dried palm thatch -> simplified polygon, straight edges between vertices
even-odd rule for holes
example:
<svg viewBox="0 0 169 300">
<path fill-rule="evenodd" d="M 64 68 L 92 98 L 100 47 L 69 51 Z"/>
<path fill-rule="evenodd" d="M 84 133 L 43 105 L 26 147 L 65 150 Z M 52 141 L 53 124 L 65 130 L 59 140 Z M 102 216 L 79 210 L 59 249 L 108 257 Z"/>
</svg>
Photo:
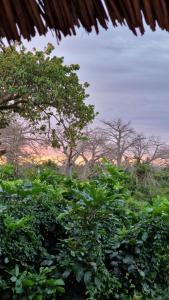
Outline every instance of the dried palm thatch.
<svg viewBox="0 0 169 300">
<path fill-rule="evenodd" d="M 62 36 L 72 35 L 76 35 L 76 28 L 82 26 L 87 32 L 91 32 L 94 27 L 97 33 L 99 32 L 99 25 L 106 29 L 108 28 L 108 22 L 111 21 L 114 26 L 120 25 L 127 25 L 134 34 L 137 34 L 136 30 L 139 29 L 142 34 L 144 33 L 143 18 L 153 31 L 154 29 L 155 31 L 157 23 L 162 29 L 169 31 L 169 0 L 0 0 L 0 39 L 7 38 L 8 42 L 13 41 L 19 41 L 22 37 L 29 40 L 38 33 L 41 35 L 45 35 L 49 29 L 54 30 L 59 41 Z"/>
</svg>

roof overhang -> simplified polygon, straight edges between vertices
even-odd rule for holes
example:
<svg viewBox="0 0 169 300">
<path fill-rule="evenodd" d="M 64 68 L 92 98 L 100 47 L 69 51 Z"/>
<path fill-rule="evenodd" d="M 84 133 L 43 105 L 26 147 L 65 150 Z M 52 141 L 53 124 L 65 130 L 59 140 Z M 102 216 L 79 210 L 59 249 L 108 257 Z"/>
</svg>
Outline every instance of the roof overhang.
<svg viewBox="0 0 169 300">
<path fill-rule="evenodd" d="M 98 34 L 100 26 L 106 29 L 111 21 L 114 26 L 123 25 L 127 25 L 134 34 L 137 34 L 137 28 L 143 34 L 145 30 L 144 27 L 145 22 L 154 31 L 156 28 L 157 23 L 160 28 L 169 31 L 169 0 L 0 0 L 0 39 L 7 38 L 8 42 L 15 41 L 19 41 L 23 38 L 29 40 L 37 34 L 41 35 L 45 35 L 48 30 L 54 30 L 59 41 L 62 36 L 75 35 L 78 27 L 83 27 L 88 33 L 95 29 Z"/>
</svg>

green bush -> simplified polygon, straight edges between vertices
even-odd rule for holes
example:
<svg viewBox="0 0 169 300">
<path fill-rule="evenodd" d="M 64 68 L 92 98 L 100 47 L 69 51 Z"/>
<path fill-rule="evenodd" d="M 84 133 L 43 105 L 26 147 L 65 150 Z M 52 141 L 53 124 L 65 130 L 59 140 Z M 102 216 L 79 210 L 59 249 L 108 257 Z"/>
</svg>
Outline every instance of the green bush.
<svg viewBox="0 0 169 300">
<path fill-rule="evenodd" d="M 70 179 L 58 174 L 58 171 L 48 166 L 38 171 L 31 181 L 22 179 L 12 180 L 1 179 L 0 190 L 0 299 L 56 299 L 71 300 L 82 299 L 99 300 L 106 299 L 110 300 L 117 299 L 167 299 L 167 291 L 169 284 L 169 200 L 165 197 L 156 197 L 151 205 L 143 200 L 139 205 L 129 190 L 130 177 L 125 173 L 106 163 L 106 169 L 94 179 L 83 181 L 76 179 Z"/>
<path fill-rule="evenodd" d="M 14 173 L 14 167 L 11 165 L 8 164 L 4 165 L 0 165 L 0 180 L 11 180 L 9 179 L 13 180 L 15 176 Z"/>
</svg>

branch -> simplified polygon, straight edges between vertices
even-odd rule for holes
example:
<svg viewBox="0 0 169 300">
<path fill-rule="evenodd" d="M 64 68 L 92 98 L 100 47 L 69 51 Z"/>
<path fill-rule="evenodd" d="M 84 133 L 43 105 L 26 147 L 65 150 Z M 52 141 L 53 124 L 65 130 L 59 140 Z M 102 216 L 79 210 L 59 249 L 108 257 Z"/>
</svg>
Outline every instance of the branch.
<svg viewBox="0 0 169 300">
<path fill-rule="evenodd" d="M 18 108 L 18 104 L 22 103 L 26 103 L 28 101 L 21 99 L 23 100 L 19 100 L 13 103 L 14 104 L 5 105 L 1 104 L 3 105 L 0 104 L 0 110 L 2 111 L 3 110 L 7 110 L 11 109 Z"/>
</svg>

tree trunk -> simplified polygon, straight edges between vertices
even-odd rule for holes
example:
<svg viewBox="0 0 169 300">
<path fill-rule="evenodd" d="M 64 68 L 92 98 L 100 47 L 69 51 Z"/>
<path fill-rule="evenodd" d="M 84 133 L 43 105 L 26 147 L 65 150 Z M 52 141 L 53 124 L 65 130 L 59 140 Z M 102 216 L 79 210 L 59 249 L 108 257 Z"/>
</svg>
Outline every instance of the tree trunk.
<svg viewBox="0 0 169 300">
<path fill-rule="evenodd" d="M 82 179 L 86 179 L 88 177 L 88 173 L 89 169 L 88 163 L 86 163 L 83 167 L 83 169 L 80 175 L 81 180 Z"/>
<path fill-rule="evenodd" d="M 119 153 L 117 156 L 117 166 L 120 167 L 122 163 L 122 157 Z"/>
<path fill-rule="evenodd" d="M 71 148 L 69 152 L 67 152 L 65 151 L 66 158 L 67 158 L 66 162 L 65 171 L 65 175 L 71 178 L 72 178 L 73 161 L 72 160 L 72 150 Z"/>
<path fill-rule="evenodd" d="M 72 171 L 73 167 L 71 163 L 68 162 L 66 166 L 66 176 L 70 177 L 71 179 L 72 177 Z"/>
<path fill-rule="evenodd" d="M 119 132 L 119 137 L 117 143 L 117 166 L 120 167 L 122 163 L 121 147 L 121 136 Z"/>
</svg>

